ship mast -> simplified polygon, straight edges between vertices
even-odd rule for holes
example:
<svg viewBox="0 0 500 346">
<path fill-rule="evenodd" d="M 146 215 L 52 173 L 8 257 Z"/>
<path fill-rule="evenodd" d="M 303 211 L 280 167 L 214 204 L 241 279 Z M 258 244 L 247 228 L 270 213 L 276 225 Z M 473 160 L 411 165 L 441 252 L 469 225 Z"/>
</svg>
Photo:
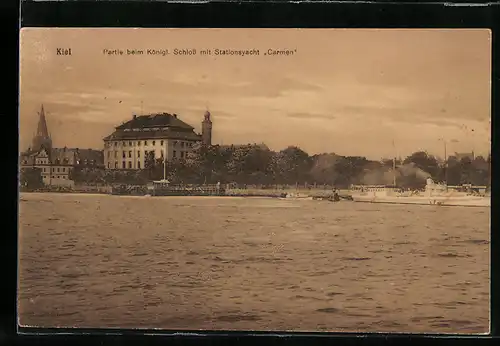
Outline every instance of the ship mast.
<svg viewBox="0 0 500 346">
<path fill-rule="evenodd" d="M 166 180 L 166 156 L 164 156 L 163 159 L 163 180 Z"/>
<path fill-rule="evenodd" d="M 447 141 L 443 140 L 444 146 L 444 172 L 445 186 L 447 186 L 447 176 L 448 172 L 447 167 L 448 162 L 447 157 L 447 147 L 446 142 Z"/>
<path fill-rule="evenodd" d="M 490 190 L 491 192 L 491 150 L 488 156 L 488 166 L 489 164 L 488 171 L 488 187 Z"/>
<path fill-rule="evenodd" d="M 393 139 L 392 144 L 394 149 L 393 158 L 393 186 L 396 187 L 396 149 L 394 140 Z"/>
<path fill-rule="evenodd" d="M 393 161 L 393 185 L 396 186 L 396 159 L 394 156 Z"/>
</svg>

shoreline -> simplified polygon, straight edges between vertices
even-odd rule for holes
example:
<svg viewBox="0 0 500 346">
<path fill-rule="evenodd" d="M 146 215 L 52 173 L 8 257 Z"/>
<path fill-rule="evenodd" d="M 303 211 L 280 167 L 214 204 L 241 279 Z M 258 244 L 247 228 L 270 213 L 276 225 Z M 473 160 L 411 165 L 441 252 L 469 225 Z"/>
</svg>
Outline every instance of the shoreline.
<svg viewBox="0 0 500 346">
<path fill-rule="evenodd" d="M 216 197 L 243 197 L 254 198 L 258 197 L 275 198 L 285 198 L 289 194 L 299 199 L 304 198 L 328 198 L 333 196 L 333 192 L 322 189 L 282 189 L 278 190 L 274 189 L 227 189 L 224 194 Z M 102 191 L 105 189 L 97 190 L 51 190 L 46 189 L 42 190 L 19 190 L 19 193 L 36 193 L 41 194 L 45 193 L 66 194 L 84 194 L 101 195 L 124 196 L 148 196 L 148 194 L 112 194 L 111 191 Z M 348 190 L 339 190 L 340 197 L 348 197 L 349 195 Z M 209 197 L 211 196 L 199 195 L 199 197 Z M 191 196 L 196 197 L 196 194 Z"/>
</svg>

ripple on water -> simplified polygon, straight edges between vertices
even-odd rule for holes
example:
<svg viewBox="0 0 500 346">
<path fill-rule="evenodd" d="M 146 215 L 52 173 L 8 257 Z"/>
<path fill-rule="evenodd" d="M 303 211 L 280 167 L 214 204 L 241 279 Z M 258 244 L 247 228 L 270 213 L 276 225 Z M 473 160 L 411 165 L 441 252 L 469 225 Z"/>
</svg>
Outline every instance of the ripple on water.
<svg viewBox="0 0 500 346">
<path fill-rule="evenodd" d="M 23 195 L 20 221 L 19 312 L 23 325 L 74 326 L 186 329 L 222 329 L 314 331 L 319 330 L 421 332 L 486 332 L 489 324 L 489 213 L 481 214 L 473 209 L 450 209 L 445 213 L 433 213 L 427 208 L 340 203 L 333 209 L 331 204 L 275 201 L 276 204 L 299 207 L 274 208 L 267 200 L 175 199 L 159 199 L 98 197 L 100 210 L 96 212 L 96 196 L 41 196 L 51 201 L 37 202 L 41 195 Z M 399 228 L 402 213 L 416 221 Z"/>
<path fill-rule="evenodd" d="M 317 312 L 328 313 L 340 313 L 341 311 L 341 309 L 330 307 L 326 307 L 328 308 L 324 308 L 316 309 Z"/>
<path fill-rule="evenodd" d="M 470 240 L 465 240 L 461 242 L 464 243 L 465 243 L 477 245 L 486 245 L 490 244 L 490 241 L 486 240 L 476 239 L 472 239 Z"/>
<path fill-rule="evenodd" d="M 258 321 L 262 319 L 258 315 L 248 314 L 235 314 L 233 315 L 224 315 L 218 316 L 217 315 L 216 320 L 223 322 L 234 322 L 253 321 Z"/>
</svg>

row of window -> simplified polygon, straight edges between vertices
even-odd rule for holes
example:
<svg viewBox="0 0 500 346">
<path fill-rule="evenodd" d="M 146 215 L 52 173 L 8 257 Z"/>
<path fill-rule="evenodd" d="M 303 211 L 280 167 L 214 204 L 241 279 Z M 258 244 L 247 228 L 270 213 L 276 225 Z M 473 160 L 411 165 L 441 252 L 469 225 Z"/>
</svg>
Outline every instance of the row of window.
<svg viewBox="0 0 500 346">
<path fill-rule="evenodd" d="M 122 161 L 122 168 L 124 169 L 128 168 L 131 169 L 132 167 L 132 161 L 125 162 L 127 161 Z M 141 162 L 139 161 L 137 161 L 137 169 L 141 169 Z M 182 158 L 186 157 L 185 152 L 180 152 L 180 157 Z M 117 169 L 118 167 L 118 161 L 115 161 L 114 164 L 114 168 Z M 177 156 L 177 152 L 175 151 L 173 151 L 173 157 L 176 158 Z M 108 168 L 111 168 L 111 162 L 108 162 L 107 165 Z"/>
<path fill-rule="evenodd" d="M 50 164 L 50 162 L 48 160 L 38 159 L 36 160 L 36 164 Z M 82 161 L 86 165 L 90 164 L 93 165 L 96 163 L 96 160 L 88 160 L 86 159 Z M 58 159 L 56 159 L 53 164 L 56 165 L 62 164 L 60 163 L 62 162 Z M 63 164 L 69 164 L 69 163 L 68 159 L 64 159 L 62 163 Z M 23 160 L 23 164 L 28 164 L 28 162 L 27 160 Z M 77 159 L 76 164 L 80 164 L 82 162 Z"/>
<path fill-rule="evenodd" d="M 53 175 L 51 176 L 50 177 L 50 178 L 55 179 L 55 178 L 60 179 L 67 179 L 67 177 L 65 176 Z"/>
<path fill-rule="evenodd" d="M 58 167 L 56 168 L 52 168 L 52 172 L 69 172 L 69 168 L 63 167 Z M 50 172 L 50 168 L 44 167 L 42 168 L 42 172 Z"/>
<path fill-rule="evenodd" d="M 124 141 L 120 142 L 122 146 L 126 147 L 127 145 L 130 146 L 136 146 L 134 145 L 141 146 L 143 142 L 145 147 L 146 146 L 148 145 L 148 141 L 146 140 L 144 141 Z M 191 142 L 187 142 L 181 141 L 175 140 L 177 141 L 173 141 L 173 147 L 177 147 L 179 144 L 181 148 L 187 147 L 185 148 L 192 147 L 193 143 Z M 151 142 L 154 147 L 158 142 L 162 147 L 164 144 L 164 140 L 157 141 L 153 140 Z M 113 142 L 113 144 L 116 148 L 118 146 L 119 142 Z"/>
<path fill-rule="evenodd" d="M 133 158 L 133 151 L 122 151 L 122 158 Z M 109 159 L 113 155 L 114 158 L 118 158 L 118 151 L 109 151 L 107 152 L 107 156 Z M 180 156 L 181 158 L 185 157 L 186 152 L 180 151 Z M 137 151 L 137 158 L 141 158 L 141 151 Z M 177 153 L 174 149 L 173 154 L 173 158 L 177 157 Z M 164 152 L 165 151 L 161 150 L 160 155 L 160 157 L 164 157 Z M 151 154 L 152 152 L 154 156 L 154 151 L 149 151 Z M 145 151 L 144 153 L 145 155 L 148 151 Z"/>
<path fill-rule="evenodd" d="M 132 162 L 130 161 L 128 162 L 122 161 L 122 167 L 120 168 L 124 169 L 129 168 L 127 169 L 132 169 Z M 137 169 L 141 169 L 141 164 L 139 160 L 137 163 Z M 114 168 L 117 169 L 118 169 L 118 163 L 116 160 L 114 163 Z M 107 168 L 111 168 L 111 163 L 109 162 L 108 161 Z"/>
</svg>

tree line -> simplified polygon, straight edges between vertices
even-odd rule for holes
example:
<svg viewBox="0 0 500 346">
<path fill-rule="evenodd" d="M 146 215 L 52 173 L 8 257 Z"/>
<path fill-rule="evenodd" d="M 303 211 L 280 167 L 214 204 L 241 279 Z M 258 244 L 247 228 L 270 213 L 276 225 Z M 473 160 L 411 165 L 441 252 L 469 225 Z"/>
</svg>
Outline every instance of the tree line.
<svg viewBox="0 0 500 346">
<path fill-rule="evenodd" d="M 128 184 L 145 184 L 149 181 L 162 179 L 166 171 L 166 178 L 172 182 L 188 184 L 216 183 L 270 187 L 278 185 L 325 185 L 346 188 L 353 184 L 391 184 L 395 181 L 398 186 L 413 188 L 418 188 L 424 186 L 426 178 L 431 177 L 434 181 L 446 182 L 450 185 L 472 184 L 477 185 L 489 185 L 490 156 L 486 157 L 478 156 L 474 158 L 465 157 L 460 160 L 453 156 L 448 157 L 447 162 L 441 162 L 435 157 L 423 151 L 416 152 L 403 159 L 383 159 L 379 161 L 370 160 L 361 156 L 343 156 L 332 153 L 311 155 L 296 146 L 290 146 L 280 151 L 273 151 L 263 144 L 250 144 L 241 146 L 198 146 L 185 157 L 166 162 L 166 170 L 162 159 L 156 159 L 150 153 L 146 156 L 144 170 L 101 170 L 93 168 L 74 169 L 70 177 L 77 183 Z M 23 180 L 40 181 L 36 172 L 22 175 Z"/>
</svg>

